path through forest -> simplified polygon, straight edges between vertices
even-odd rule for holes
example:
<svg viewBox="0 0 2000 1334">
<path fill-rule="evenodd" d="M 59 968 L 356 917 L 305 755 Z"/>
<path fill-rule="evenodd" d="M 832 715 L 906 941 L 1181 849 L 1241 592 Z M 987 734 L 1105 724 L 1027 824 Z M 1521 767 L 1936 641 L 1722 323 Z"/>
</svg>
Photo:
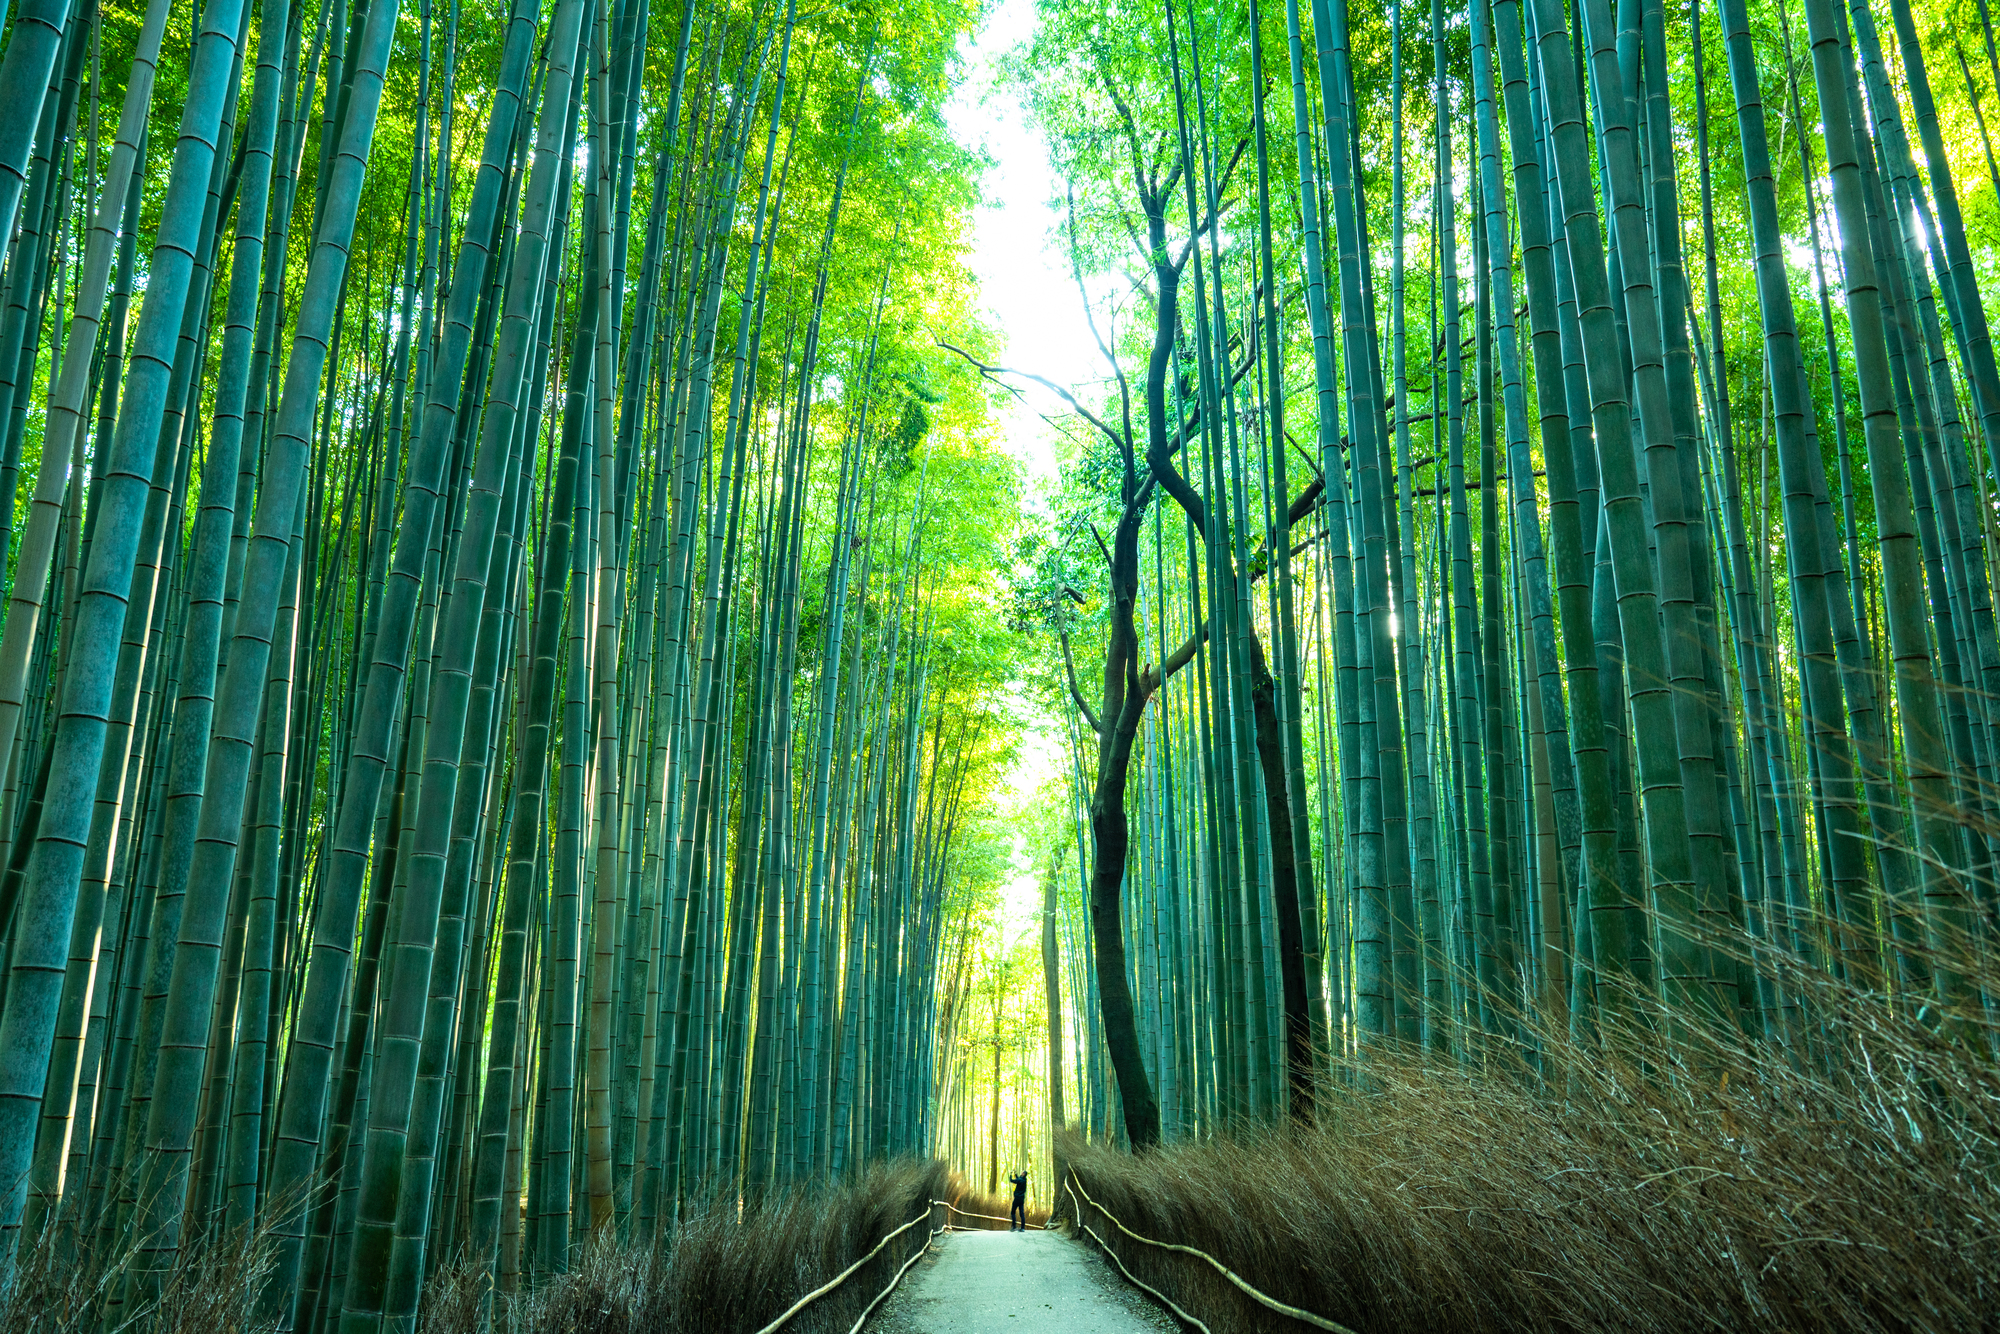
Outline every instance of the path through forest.
<svg viewBox="0 0 2000 1334">
<path fill-rule="evenodd" d="M 869 1325 L 871 1334 L 987 1334 L 1014 1329 L 1060 1328 L 1064 1334 L 1128 1334 L 1173 1328 L 1173 1324 L 1134 1289 L 1124 1283 L 1096 1253 L 1054 1231 L 969 1231 L 948 1233 L 916 1267 Z"/>
</svg>

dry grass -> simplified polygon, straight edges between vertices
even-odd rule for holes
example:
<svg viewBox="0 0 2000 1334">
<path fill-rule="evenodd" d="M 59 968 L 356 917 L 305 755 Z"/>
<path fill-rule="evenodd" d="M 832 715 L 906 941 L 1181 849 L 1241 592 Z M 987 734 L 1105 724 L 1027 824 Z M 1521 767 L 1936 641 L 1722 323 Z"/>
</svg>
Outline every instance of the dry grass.
<svg viewBox="0 0 2000 1334">
<path fill-rule="evenodd" d="M 233 1232 L 182 1247 L 160 1279 L 157 1295 L 136 1310 L 127 1310 L 128 1280 L 142 1256 L 144 1237 L 120 1235 L 108 1249 L 97 1245 L 95 1220 L 71 1214 L 60 1216 L 23 1246 L 12 1286 L 0 1290 L 0 1330 L 12 1334 L 94 1334 L 103 1329 L 160 1334 L 262 1334 L 270 1327 L 258 1320 L 253 1297 L 269 1272 L 273 1254 L 271 1234 Z"/>
<path fill-rule="evenodd" d="M 876 1167 L 844 1185 L 802 1187 L 739 1216 L 734 1208 L 697 1212 L 670 1238 L 651 1246 L 604 1243 L 587 1248 L 576 1268 L 504 1303 L 492 1326 L 509 1334 L 745 1334 L 760 1328 L 876 1246 L 889 1233 L 918 1215 L 948 1187 L 947 1174 L 941 1163 L 905 1161 Z M 838 1288 L 804 1309 L 785 1327 L 788 1334 L 843 1334 L 904 1261 L 925 1244 L 932 1221 L 910 1229 Z M 485 1304 L 481 1284 L 450 1268 L 434 1278 L 425 1303 L 424 1334 L 475 1334 Z"/>
<path fill-rule="evenodd" d="M 941 1163 L 907 1161 L 880 1166 L 839 1187 L 799 1188 L 742 1215 L 716 1208 L 694 1214 L 673 1238 L 654 1246 L 599 1244 L 585 1249 L 576 1268 L 511 1299 L 493 1300 L 482 1270 L 464 1263 L 442 1265 L 426 1289 L 418 1328 L 432 1334 L 749 1334 L 862 1256 L 953 1185 Z M 95 1228 L 58 1224 L 22 1251 L 16 1284 L 0 1296 L 0 1332 L 14 1334 L 266 1334 L 253 1305 L 272 1258 L 269 1235 L 227 1238 L 185 1251 L 164 1278 L 157 1301 L 136 1315 L 112 1309 L 141 1250 L 137 1238 L 121 1238 L 114 1252 L 99 1254 L 89 1243 Z M 928 1221 L 906 1232 L 838 1289 L 806 1308 L 786 1326 L 787 1334 L 843 1333 L 901 1263 L 924 1244 L 935 1222 Z"/>
<path fill-rule="evenodd" d="M 1266 1293 L 1361 1331 L 1703 1331 L 1707 1330 L 1948 1331 L 2000 1329 L 1999 1075 L 1984 1014 L 1908 1016 L 1879 994 L 1794 968 L 1785 974 L 1816 1016 L 1813 1057 L 1683 1027 L 1668 1059 L 1659 1015 L 1642 1016 L 1585 1048 L 1571 1043 L 1562 1024 L 1541 1025 L 1533 1043 L 1486 1053 L 1483 1069 L 1407 1051 L 1371 1055 L 1365 1071 L 1337 1071 L 1316 1127 L 1177 1146 L 1136 1158 L 1070 1140 L 1063 1151 L 1088 1195 L 1139 1234 L 1205 1249 Z M 1136 1273 L 1223 1333 L 1306 1327 L 1257 1306 L 1199 1260 L 1132 1242 L 1086 1206 L 1085 1216 Z"/>
</svg>

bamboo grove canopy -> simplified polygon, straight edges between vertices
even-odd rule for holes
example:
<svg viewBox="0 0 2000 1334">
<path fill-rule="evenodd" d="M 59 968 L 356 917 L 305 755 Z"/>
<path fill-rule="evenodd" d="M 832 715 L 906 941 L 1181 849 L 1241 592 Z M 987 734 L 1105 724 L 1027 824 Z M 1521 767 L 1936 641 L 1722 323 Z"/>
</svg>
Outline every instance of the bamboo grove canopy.
<svg viewBox="0 0 2000 1334">
<path fill-rule="evenodd" d="M 948 5 L 813 11 L 754 5 L 324 3 L 152 0 L 146 7 L 28 4 L 6 39 L 6 288 L 8 600 L 6 988 L 0 1019 L 0 1267 L 58 1226 L 82 1242 L 144 1238 L 106 1319 L 146 1301 L 181 1249 L 234 1227 L 276 1232 L 269 1313 L 285 1325 L 411 1320 L 427 1271 L 463 1253 L 488 1257 L 502 1286 L 560 1267 L 593 1226 L 652 1230 L 691 1195 L 835 1172 L 925 1143 L 931 1014 L 923 999 L 961 876 L 952 858 L 1010 737 L 996 706 L 1007 657 L 991 624 L 1017 473 L 988 437 L 985 395 L 932 341 L 970 318 L 959 254 L 973 178 L 939 118 L 955 41 L 971 16 Z"/>
<path fill-rule="evenodd" d="M 1815 1058 L 1811 976 L 1837 977 L 1981 1043 L 2000 847 L 2000 647 L 1991 600 L 2000 385 L 1985 309 L 2000 185 L 1981 116 L 2000 74 L 1984 3 L 1478 0 L 1465 4 L 1057 3 L 1010 66 L 1067 184 L 1057 243 L 1089 292 L 1104 367 L 1075 369 L 1061 481 L 1035 510 L 994 428 L 1005 372 L 964 266 L 980 163 L 943 120 L 977 10 L 948 1 L 416 0 L 17 1 L 0 54 L 0 510 L 8 578 L 0 661 L 0 1285 L 33 1246 L 136 1252 L 103 1299 L 107 1329 L 144 1310 L 185 1252 L 248 1229 L 274 1239 L 261 1310 L 283 1329 L 411 1327 L 428 1279 L 463 1260 L 508 1292 L 568 1267 L 591 1236 L 658 1237 L 697 1200 L 746 1201 L 936 1145 L 957 1098 L 970 910 L 1004 873 L 995 808 L 1025 710 L 1042 708 L 1069 742 L 1056 827 L 1084 912 L 1048 898 L 1048 1000 L 1066 967 L 1085 1125 L 1135 1146 L 1311 1112 L 1329 1066 L 1394 1043 L 1472 1057 L 1529 1011 L 1562 1012 L 1578 1034 L 1657 1005 L 1662 1051 L 1717 1026 Z"/>
<path fill-rule="evenodd" d="M 1503 0 L 1373 7 L 1288 3 L 1052 5 L 1012 66 L 1066 181 L 1061 231 L 1104 358 L 1100 382 L 1072 402 L 1071 453 L 1050 518 L 1031 533 L 1015 614 L 1057 638 L 1032 671 L 1068 722 L 1067 816 L 1047 865 L 1077 868 L 1065 940 L 1093 962 L 1072 1020 L 1085 1128 L 1134 1146 L 1312 1111 L 1327 1073 L 1389 1043 L 1470 1061 L 1640 1025 L 1663 1067 L 1714 1082 L 1695 1057 L 1725 1031 L 1815 1063 L 1841 1044 L 1816 996 L 1868 997 L 1990 1057 L 1999 645 L 1991 601 L 2000 392 L 1986 311 L 2000 184 L 1985 121 L 2000 71 L 1985 5 Z M 996 382 L 1020 375 L 966 352 Z"/>
</svg>

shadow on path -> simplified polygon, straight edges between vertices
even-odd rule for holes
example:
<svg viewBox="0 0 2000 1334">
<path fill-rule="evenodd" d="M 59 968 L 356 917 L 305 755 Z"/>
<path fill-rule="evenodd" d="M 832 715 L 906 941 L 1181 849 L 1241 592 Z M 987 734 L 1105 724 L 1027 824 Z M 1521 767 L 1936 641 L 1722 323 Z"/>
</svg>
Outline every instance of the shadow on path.
<svg viewBox="0 0 2000 1334">
<path fill-rule="evenodd" d="M 1114 1272 L 1096 1252 L 1055 1232 L 965 1231 L 944 1235 L 867 1325 L 863 1334 L 1001 1334 L 1005 1331 L 1055 1330 L 1062 1334 L 1139 1334 L 1176 1328 L 1173 1322 Z"/>
</svg>

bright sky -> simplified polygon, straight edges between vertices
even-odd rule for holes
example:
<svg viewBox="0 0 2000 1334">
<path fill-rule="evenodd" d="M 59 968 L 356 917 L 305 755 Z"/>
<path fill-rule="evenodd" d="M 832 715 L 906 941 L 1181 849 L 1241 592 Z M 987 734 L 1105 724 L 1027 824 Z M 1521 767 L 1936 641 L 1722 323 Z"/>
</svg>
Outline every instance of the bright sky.
<svg viewBox="0 0 2000 1334">
<path fill-rule="evenodd" d="M 947 108 L 947 122 L 960 141 L 983 148 L 994 163 L 983 179 L 970 266 L 980 281 L 987 312 L 1004 339 L 1004 364 L 1066 383 L 1101 366 L 1101 359 L 1089 337 L 1061 241 L 1061 189 L 1039 131 L 1031 125 L 1015 91 L 1001 85 L 1000 58 L 1030 38 L 1036 22 L 1034 0 L 999 0 L 982 31 L 963 45 L 969 74 Z M 1032 504 L 1054 481 L 1053 431 L 1039 414 L 1061 412 L 1064 406 L 1054 394 L 1028 381 L 1018 381 L 1026 399 L 1011 401 L 1004 415 L 1011 449 L 1027 469 Z"/>
<path fill-rule="evenodd" d="M 1031 125 L 1016 93 L 1000 85 L 999 58 L 1028 39 L 1035 26 L 1035 0 L 999 0 L 984 28 L 964 45 L 969 74 L 947 109 L 948 124 L 961 142 L 983 147 L 994 163 L 984 177 L 970 266 L 981 282 L 983 303 L 1004 341 L 1003 364 L 1068 383 L 1101 367 L 1061 244 L 1061 190 L 1039 131 Z M 1064 410 L 1057 396 L 1031 382 L 1022 382 L 1025 400 L 1009 399 L 1001 412 L 1009 449 L 1025 468 L 1030 506 L 1042 507 L 1055 479 L 1054 432 L 1041 415 Z M 1010 946 L 1036 927 L 1040 890 L 1028 861 L 1025 839 L 1016 836 L 1014 877 L 1003 887 L 1002 928 Z M 1023 810 L 1062 759 L 1053 731 L 1030 731 L 1010 783 L 1012 807 Z"/>
</svg>

